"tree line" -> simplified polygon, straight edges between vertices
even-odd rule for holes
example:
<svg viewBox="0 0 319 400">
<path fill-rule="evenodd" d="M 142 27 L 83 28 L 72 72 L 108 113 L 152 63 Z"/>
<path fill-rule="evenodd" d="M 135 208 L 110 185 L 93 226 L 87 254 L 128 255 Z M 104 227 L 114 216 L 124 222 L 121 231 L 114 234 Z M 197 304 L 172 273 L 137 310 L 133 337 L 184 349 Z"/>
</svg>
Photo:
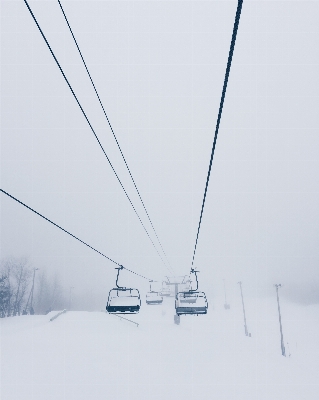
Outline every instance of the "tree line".
<svg viewBox="0 0 319 400">
<path fill-rule="evenodd" d="M 1 318 L 19 315 L 30 314 L 45 314 L 54 309 L 61 309 L 65 307 L 66 301 L 63 288 L 61 284 L 60 279 L 57 273 L 49 277 L 45 270 L 38 270 L 31 265 L 26 258 L 15 258 L 11 257 L 0 261 L 0 316 Z"/>
</svg>

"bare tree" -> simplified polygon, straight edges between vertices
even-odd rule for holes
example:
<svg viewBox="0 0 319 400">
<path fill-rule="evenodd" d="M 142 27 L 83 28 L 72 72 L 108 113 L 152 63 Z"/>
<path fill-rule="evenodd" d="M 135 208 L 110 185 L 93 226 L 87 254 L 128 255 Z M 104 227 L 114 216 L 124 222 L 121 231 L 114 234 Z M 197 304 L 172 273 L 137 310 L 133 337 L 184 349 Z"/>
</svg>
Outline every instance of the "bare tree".
<svg viewBox="0 0 319 400">
<path fill-rule="evenodd" d="M 1 261 L 1 266 L 2 276 L 5 277 L 6 297 L 5 305 L 3 304 L 2 312 L 4 316 L 16 315 L 20 315 L 21 310 L 25 299 L 28 288 L 30 286 L 31 270 L 29 266 L 26 258 L 17 258 L 11 257 Z"/>
<path fill-rule="evenodd" d="M 12 266 L 14 262 L 12 258 L 8 258 L 4 260 L 1 260 L 1 265 L 2 277 L 6 277 L 8 289 L 8 298 L 5 305 L 5 309 L 4 312 L 5 316 L 10 316 L 11 314 L 11 308 L 13 293 L 10 280 L 11 274 Z"/>
<path fill-rule="evenodd" d="M 4 275 L 0 278 L 0 317 L 3 318 L 7 315 L 8 311 L 8 308 L 10 300 L 10 289 L 8 277 Z"/>
<path fill-rule="evenodd" d="M 31 270 L 27 263 L 26 259 L 22 259 L 13 266 L 12 271 L 12 275 L 15 282 L 14 302 L 13 307 L 13 316 L 20 314 L 25 297 L 27 289 L 30 285 L 31 277 Z"/>
<path fill-rule="evenodd" d="M 59 275 L 55 273 L 52 278 L 48 276 L 47 272 L 43 269 L 37 277 L 32 291 L 33 276 L 36 269 L 30 267 L 26 258 L 18 258 L 10 257 L 0 261 L 0 317 L 13 316 L 27 313 L 28 304 L 32 302 L 32 297 L 34 293 L 35 307 L 38 314 L 45 314 L 54 309 L 62 309 L 65 305 L 65 301 L 63 293 L 63 288 L 60 281 Z"/>
</svg>

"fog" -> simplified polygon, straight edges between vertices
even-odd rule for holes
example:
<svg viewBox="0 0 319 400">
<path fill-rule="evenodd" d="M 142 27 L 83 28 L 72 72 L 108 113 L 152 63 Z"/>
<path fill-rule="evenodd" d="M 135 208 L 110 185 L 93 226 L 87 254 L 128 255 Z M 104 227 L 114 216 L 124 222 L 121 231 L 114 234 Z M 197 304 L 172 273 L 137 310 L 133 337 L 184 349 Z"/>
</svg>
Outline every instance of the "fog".
<svg viewBox="0 0 319 400">
<path fill-rule="evenodd" d="M 319 302 L 318 252 L 319 230 L 319 135 L 318 65 L 319 61 L 319 1 L 244 1 L 194 265 L 199 271 L 200 289 L 205 290 L 209 300 L 224 293 L 222 279 L 226 279 L 230 299 L 238 290 L 239 279 L 247 296 L 274 296 L 273 283 L 283 283 L 282 294 L 291 300 L 305 304 Z M 233 1 L 63 1 L 63 7 L 111 123 L 168 259 L 176 275 L 188 274 L 190 269 L 237 3 Z M 154 280 L 161 281 L 171 273 L 158 256 L 126 197 L 54 61 L 24 2 L 1 1 L 1 188 L 125 267 Z M 115 285 L 116 266 L 1 193 L 1 257 L 27 257 L 31 265 L 52 274 L 58 272 L 67 291 L 73 285 L 75 298 L 93 291 L 105 304 L 108 290 Z M 94 92 L 57 1 L 30 1 L 30 6 L 147 230 L 160 252 L 160 247 L 138 197 Z M 122 270 L 119 283 L 148 290 L 148 281 Z"/>
</svg>

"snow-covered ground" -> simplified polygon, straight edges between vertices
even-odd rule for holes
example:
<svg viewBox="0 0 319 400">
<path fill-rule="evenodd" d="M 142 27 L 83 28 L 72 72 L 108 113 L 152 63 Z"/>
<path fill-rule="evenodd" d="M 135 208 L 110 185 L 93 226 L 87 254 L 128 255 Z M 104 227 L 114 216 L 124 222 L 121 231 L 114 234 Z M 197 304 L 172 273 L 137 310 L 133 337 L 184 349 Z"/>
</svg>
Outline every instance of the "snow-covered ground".
<svg viewBox="0 0 319 400">
<path fill-rule="evenodd" d="M 283 330 L 287 354 L 286 358 L 281 355 L 276 299 L 248 300 L 246 305 L 248 328 L 252 335 L 251 339 L 244 335 L 241 304 L 231 304 L 230 310 L 224 310 L 222 299 L 211 304 L 207 316 L 182 316 L 180 326 L 173 324 L 173 298 L 165 298 L 163 305 L 147 306 L 144 301 L 139 315 L 127 317 L 139 323 L 139 327 L 104 312 L 67 312 L 50 323 L 50 318 L 55 314 L 12 317 L 1 320 L 1 400 L 62 399 L 163 400 L 214 399 L 306 400 L 319 399 L 319 306 L 299 306 L 282 301 Z"/>
</svg>

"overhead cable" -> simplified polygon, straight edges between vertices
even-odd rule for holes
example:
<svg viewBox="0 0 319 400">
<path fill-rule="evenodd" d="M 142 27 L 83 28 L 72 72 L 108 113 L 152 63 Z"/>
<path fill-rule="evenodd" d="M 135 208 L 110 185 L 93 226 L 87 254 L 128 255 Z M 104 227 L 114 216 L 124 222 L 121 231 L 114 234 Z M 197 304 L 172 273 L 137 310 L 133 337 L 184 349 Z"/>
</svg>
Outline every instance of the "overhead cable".
<svg viewBox="0 0 319 400">
<path fill-rule="evenodd" d="M 166 268 L 168 268 L 148 232 L 140 217 L 135 208 L 122 183 L 115 170 L 100 141 L 89 120 L 77 97 L 62 68 L 56 57 L 47 40 L 44 34 L 27 1 L 28 0 L 24 0 L 25 3 L 33 19 L 36 24 L 56 63 L 68 86 L 80 109 L 97 141 L 105 156 L 115 175 L 132 207 L 148 237 L 157 253 Z"/>
<path fill-rule="evenodd" d="M 119 143 L 112 126 L 106 112 L 102 102 L 92 78 L 85 61 L 81 51 L 77 42 L 66 15 L 61 3 L 60 0 L 58 0 L 60 7 L 66 22 L 79 53 L 85 68 L 90 80 L 103 112 L 116 143 L 121 155 L 134 186 L 149 221 L 151 226 L 160 246 L 162 251 L 166 258 L 169 265 L 170 265 L 166 254 L 160 241 L 158 236 L 142 198 L 135 181 L 133 177 L 130 169 L 125 158 Z"/>
<path fill-rule="evenodd" d="M 238 0 L 238 4 L 236 13 L 231 42 L 228 59 L 224 81 L 221 99 L 219 109 L 214 138 L 210 160 L 209 165 L 205 188 L 204 193 L 201 210 L 197 233 L 193 255 L 192 262 L 193 267 L 195 257 L 198 240 L 202 219 L 204 207 L 206 199 L 207 192 L 210 176 L 212 165 L 213 158 L 216 145 L 217 138 L 225 97 L 229 75 L 235 44 L 239 23 L 242 7 L 243 0 Z"/>
<path fill-rule="evenodd" d="M 17 202 L 25 207 L 45 220 L 61 230 L 69 235 L 89 248 L 99 254 L 113 263 L 124 268 L 125 270 L 145 279 L 149 280 L 150 279 L 146 277 L 133 271 L 126 268 L 119 263 L 115 261 L 101 252 L 79 238 L 60 226 L 41 214 L 21 201 L 2 189 L 0 189 L 1 192 Z"/>
</svg>

